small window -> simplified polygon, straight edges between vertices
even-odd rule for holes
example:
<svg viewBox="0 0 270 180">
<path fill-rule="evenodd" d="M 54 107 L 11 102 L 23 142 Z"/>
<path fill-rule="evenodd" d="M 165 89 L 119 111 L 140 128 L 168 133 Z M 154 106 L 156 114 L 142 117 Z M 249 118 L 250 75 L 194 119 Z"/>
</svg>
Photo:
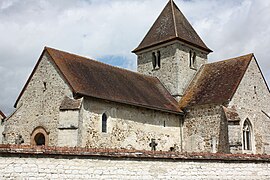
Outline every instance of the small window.
<svg viewBox="0 0 270 180">
<path fill-rule="evenodd" d="M 196 59 L 196 55 L 197 57 L 196 52 L 189 51 L 189 58 L 190 68 L 192 69 L 196 69 L 197 64 Z"/>
<path fill-rule="evenodd" d="M 196 68 L 196 52 L 194 52 L 193 55 L 192 59 L 193 67 L 194 68 Z"/>
<path fill-rule="evenodd" d="M 153 69 L 155 69 L 157 64 L 156 63 L 157 60 L 155 52 L 153 52 L 152 55 L 152 61 Z"/>
<path fill-rule="evenodd" d="M 192 51 L 189 51 L 189 56 L 190 68 L 194 67 L 193 66 L 192 59 Z"/>
<path fill-rule="evenodd" d="M 36 136 L 34 138 L 36 145 L 39 146 L 45 145 L 45 138 L 44 134 L 40 133 L 36 134 Z"/>
<path fill-rule="evenodd" d="M 161 68 L 161 55 L 159 50 L 157 53 L 157 64 L 158 68 Z"/>
<path fill-rule="evenodd" d="M 104 113 L 103 112 L 102 119 L 102 131 L 103 133 L 107 133 L 107 115 Z"/>
<path fill-rule="evenodd" d="M 251 125 L 248 119 L 246 120 L 245 121 L 243 127 L 243 150 L 252 150 L 251 145 L 252 145 L 251 138 Z"/>
</svg>

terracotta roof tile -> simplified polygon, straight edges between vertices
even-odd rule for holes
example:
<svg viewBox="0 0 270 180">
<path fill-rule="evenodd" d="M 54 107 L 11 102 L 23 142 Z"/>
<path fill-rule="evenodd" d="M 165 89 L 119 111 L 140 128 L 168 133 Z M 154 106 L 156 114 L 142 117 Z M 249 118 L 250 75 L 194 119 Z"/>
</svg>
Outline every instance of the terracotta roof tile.
<svg viewBox="0 0 270 180">
<path fill-rule="evenodd" d="M 212 52 L 204 43 L 202 40 L 185 17 L 180 10 L 172 0 L 170 0 L 165 7 L 158 18 L 153 25 L 140 44 L 133 52 L 137 52 L 144 49 L 163 43 L 174 40 L 176 40 L 176 39 L 199 48 L 204 50 L 208 52 Z"/>
<path fill-rule="evenodd" d="M 51 57 L 73 90 L 75 94 L 92 97 L 138 106 L 175 113 L 180 113 L 181 111 L 176 101 L 165 88 L 157 78 L 144 75 L 127 70 L 115 67 L 96 61 L 83 57 L 65 52 L 50 48 L 45 48 L 45 50 Z"/>
<path fill-rule="evenodd" d="M 231 99 L 235 92 L 244 75 L 249 64 L 254 54 L 249 54 L 247 55 L 227 60 L 211 63 L 202 66 L 193 80 L 185 92 L 182 98 L 179 103 L 180 108 L 183 108 L 196 105 L 210 104 L 212 103 L 217 104 L 221 104 L 227 102 Z"/>
</svg>

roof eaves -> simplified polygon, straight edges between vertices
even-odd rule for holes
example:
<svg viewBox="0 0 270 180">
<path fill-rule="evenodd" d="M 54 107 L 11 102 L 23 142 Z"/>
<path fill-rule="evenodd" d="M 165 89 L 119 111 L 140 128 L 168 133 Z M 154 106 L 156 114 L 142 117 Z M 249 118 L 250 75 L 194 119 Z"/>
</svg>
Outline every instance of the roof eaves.
<svg viewBox="0 0 270 180">
<path fill-rule="evenodd" d="M 202 47 L 196 44 L 190 42 L 186 40 L 179 37 L 174 37 L 169 39 L 168 39 L 164 41 L 157 42 L 147 46 L 141 47 L 140 46 L 133 50 L 132 53 L 136 53 L 140 51 L 160 45 L 174 40 L 178 40 L 185 43 L 193 46 L 199 49 L 206 51 L 208 53 L 214 52 L 211 49 Z"/>
<path fill-rule="evenodd" d="M 124 101 L 120 101 L 107 98 L 106 99 L 101 97 L 95 96 L 91 96 L 84 93 L 77 93 L 81 96 L 83 96 L 93 98 L 100 99 L 105 101 L 109 101 L 113 102 L 120 103 L 128 105 L 140 107 L 148 109 L 160 111 L 170 113 L 176 114 L 180 115 L 183 114 L 183 111 L 179 109 L 179 111 L 175 111 L 167 109 L 154 106 L 151 106 L 140 104 Z"/>
</svg>

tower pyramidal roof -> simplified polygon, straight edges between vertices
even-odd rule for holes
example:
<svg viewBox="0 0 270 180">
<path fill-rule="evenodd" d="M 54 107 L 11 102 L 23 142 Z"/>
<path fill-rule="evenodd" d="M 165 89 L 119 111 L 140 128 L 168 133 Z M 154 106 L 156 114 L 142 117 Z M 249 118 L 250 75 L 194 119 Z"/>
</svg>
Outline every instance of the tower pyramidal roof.
<svg viewBox="0 0 270 180">
<path fill-rule="evenodd" d="M 165 7 L 157 19 L 144 38 L 137 48 L 132 51 L 135 53 L 141 50 L 142 50 L 161 44 L 171 41 L 175 40 L 179 40 L 183 42 L 209 52 L 212 52 L 205 44 L 182 13 L 173 0 L 170 0 Z"/>
</svg>

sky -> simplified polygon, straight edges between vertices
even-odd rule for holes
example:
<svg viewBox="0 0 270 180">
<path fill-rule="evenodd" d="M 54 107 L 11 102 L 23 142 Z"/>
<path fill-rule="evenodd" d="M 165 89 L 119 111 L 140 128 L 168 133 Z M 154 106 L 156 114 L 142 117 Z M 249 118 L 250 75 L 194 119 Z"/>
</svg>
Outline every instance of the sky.
<svg viewBox="0 0 270 180">
<path fill-rule="evenodd" d="M 35 65 L 44 47 L 46 46 L 77 54 L 98 60 L 113 65 L 136 71 L 136 56 L 130 52 L 137 47 L 156 19 L 169 0 L 0 0 L 0 109 L 7 115 L 14 111 L 13 106 L 17 98 Z M 250 53 L 254 53 L 262 70 L 268 84 L 270 83 L 270 60 L 268 57 L 270 42 L 270 0 L 175 0 L 175 2 L 184 14 L 208 47 L 214 51 L 208 57 L 210 62 L 231 58 Z"/>
</svg>

